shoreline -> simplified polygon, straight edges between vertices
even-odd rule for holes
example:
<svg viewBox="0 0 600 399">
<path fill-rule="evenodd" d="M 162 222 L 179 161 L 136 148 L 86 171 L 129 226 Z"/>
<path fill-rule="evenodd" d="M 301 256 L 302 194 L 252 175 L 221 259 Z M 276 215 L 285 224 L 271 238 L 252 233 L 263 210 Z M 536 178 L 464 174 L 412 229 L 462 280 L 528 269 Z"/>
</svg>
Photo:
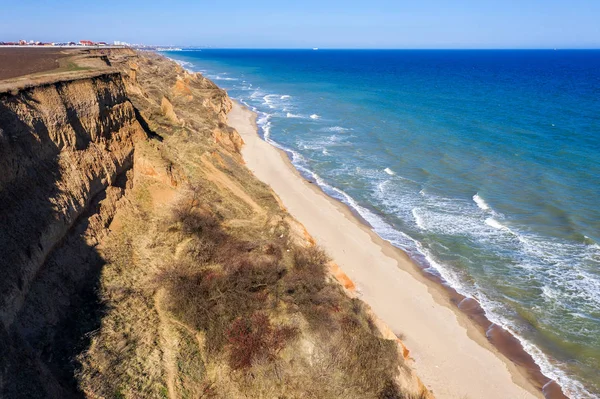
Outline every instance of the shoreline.
<svg viewBox="0 0 600 399">
<path fill-rule="evenodd" d="M 566 398 L 557 383 L 544 376 L 531 356 L 525 352 L 519 341 L 506 330 L 490 322 L 477 302 L 459 294 L 439 277 L 426 272 L 403 251 L 377 235 L 363 218 L 345 204 L 329 196 L 313 183 L 305 179 L 292 164 L 286 153 L 263 140 L 258 133 L 256 114 L 234 101 L 234 106 L 228 117 L 230 125 L 238 131 L 246 143 L 242 149 L 242 154 L 250 170 L 261 180 L 270 186 L 281 199 L 292 216 L 299 220 L 357 286 L 357 293 L 394 332 L 406 336 L 403 340 L 415 358 L 411 365 L 423 382 L 439 398 L 548 398 L 553 399 Z M 409 303 L 408 309 L 394 309 L 394 298 Z M 383 269 L 375 271 L 366 265 L 381 265 Z M 336 224 L 345 224 L 343 232 Z M 357 245 L 347 248 L 354 241 Z M 368 263 L 361 263 L 361 256 Z"/>
</svg>

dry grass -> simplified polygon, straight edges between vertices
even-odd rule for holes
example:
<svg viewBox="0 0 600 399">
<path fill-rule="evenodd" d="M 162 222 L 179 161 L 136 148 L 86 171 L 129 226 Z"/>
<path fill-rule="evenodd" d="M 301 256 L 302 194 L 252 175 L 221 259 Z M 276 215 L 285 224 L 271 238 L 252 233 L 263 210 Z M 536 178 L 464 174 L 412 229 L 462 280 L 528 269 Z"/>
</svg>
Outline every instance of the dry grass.
<svg viewBox="0 0 600 399">
<path fill-rule="evenodd" d="M 175 318 L 204 337 L 202 350 L 212 359 L 219 359 L 211 366 L 254 375 L 260 370 L 271 377 L 273 372 L 279 376 L 276 380 L 285 381 L 285 375 L 312 374 L 307 367 L 319 371 L 321 385 L 313 384 L 309 389 L 318 397 L 402 397 L 394 381 L 400 363 L 395 342 L 381 339 L 360 300 L 348 298 L 339 286 L 329 280 L 326 267 L 329 259 L 320 248 L 298 246 L 285 237 L 272 235 L 269 239 L 245 240 L 235 232 L 224 230 L 211 212 L 209 204 L 202 203 L 201 197 L 196 193 L 176 204 L 170 217 L 171 232 L 181 234 L 188 244 L 176 263 L 168 266 L 156 279 L 156 285 L 167 289 L 165 306 Z M 234 391 L 264 389 L 277 394 L 300 394 L 302 388 L 263 381 L 261 386 L 233 381 L 228 389 Z M 295 341 L 302 336 L 316 342 L 314 354 L 299 349 Z"/>
<path fill-rule="evenodd" d="M 163 60 L 151 58 L 140 61 L 139 84 L 151 86 L 146 97 L 138 97 L 136 105 L 149 118 L 148 125 L 165 139 L 153 148 L 160 158 L 179 168 L 186 177 L 186 185 L 178 188 L 181 196 L 162 214 L 152 206 L 145 180 L 139 179 L 130 195 L 131 207 L 122 223 L 124 227 L 106 242 L 104 252 L 108 263 L 103 276 L 102 296 L 109 309 L 88 353 L 84 356 L 79 377 L 84 390 L 100 397 L 134 397 L 233 398 L 243 397 L 330 398 L 409 398 L 397 384 L 396 377 L 402 362 L 395 342 L 382 339 L 361 302 L 346 295 L 342 287 L 330 278 L 327 271 L 328 256 L 317 247 L 300 245 L 286 221 L 289 216 L 281 209 L 268 187 L 256 180 L 236 158 L 215 144 L 209 132 L 219 124 L 212 108 L 197 104 L 188 107 L 201 117 L 193 119 L 187 110 L 177 109 L 177 115 L 186 121 L 186 128 L 175 128 L 155 111 L 162 97 L 176 83 L 172 73 L 163 69 Z M 215 167 L 265 211 L 253 214 L 245 200 L 206 176 Z M 214 104 L 223 100 L 224 93 L 201 80 L 192 90 L 195 95 L 209 97 Z M 212 166 L 207 166 L 204 156 L 210 153 Z M 181 99 L 170 97 L 177 108 Z M 154 73 L 162 74 L 159 80 L 151 78 Z M 190 126 L 204 127 L 195 132 Z"/>
</svg>

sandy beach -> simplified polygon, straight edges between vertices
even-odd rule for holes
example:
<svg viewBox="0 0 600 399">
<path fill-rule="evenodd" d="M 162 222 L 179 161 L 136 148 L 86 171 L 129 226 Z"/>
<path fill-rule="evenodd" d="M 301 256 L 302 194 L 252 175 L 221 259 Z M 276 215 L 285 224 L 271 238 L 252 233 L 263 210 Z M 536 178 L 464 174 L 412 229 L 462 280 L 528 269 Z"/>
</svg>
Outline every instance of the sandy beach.
<svg viewBox="0 0 600 399">
<path fill-rule="evenodd" d="M 229 124 L 239 132 L 245 142 L 242 152 L 248 167 L 259 179 L 272 187 L 290 213 L 307 228 L 310 233 L 356 285 L 358 294 L 397 335 L 401 335 L 410 352 L 412 366 L 426 386 L 439 398 L 476 399 L 542 398 L 542 394 L 524 375 L 522 371 L 494 348 L 472 321 L 451 306 L 450 300 L 439 287 L 421 275 L 417 268 L 404 253 L 380 238 L 361 222 L 342 204 L 328 197 L 317 187 L 304 179 L 293 167 L 284 153 L 258 137 L 254 114 L 236 103 L 228 116 Z"/>
</svg>

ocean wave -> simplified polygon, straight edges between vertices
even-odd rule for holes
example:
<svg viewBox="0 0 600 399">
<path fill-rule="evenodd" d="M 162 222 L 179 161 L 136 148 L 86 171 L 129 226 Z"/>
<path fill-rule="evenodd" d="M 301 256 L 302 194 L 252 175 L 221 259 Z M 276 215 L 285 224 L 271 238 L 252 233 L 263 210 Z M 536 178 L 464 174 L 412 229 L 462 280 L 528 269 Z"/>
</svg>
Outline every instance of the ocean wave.
<svg viewBox="0 0 600 399">
<path fill-rule="evenodd" d="M 385 174 L 386 172 L 387 174 L 392 176 L 396 174 L 396 173 L 389 168 L 385 168 L 384 170 Z"/>
<path fill-rule="evenodd" d="M 195 64 L 192 63 L 192 62 L 181 60 L 176 59 L 168 57 L 166 58 L 172 61 L 173 61 L 182 67 L 186 72 L 191 73 L 191 74 L 197 72 L 191 68 L 195 68 Z M 203 71 L 199 71 L 202 72 L 203 74 Z"/>
<path fill-rule="evenodd" d="M 319 139 L 308 140 L 304 139 L 297 140 L 297 146 L 302 149 L 307 150 L 321 151 L 323 148 L 332 147 L 339 147 L 352 145 L 348 141 L 336 135 L 333 135 L 328 137 L 323 137 Z M 361 170 L 359 169 L 354 171 L 366 177 L 368 172 L 379 173 L 379 171 L 373 170 Z"/>
<path fill-rule="evenodd" d="M 425 229 L 425 226 L 422 219 L 418 213 L 418 208 L 413 208 L 411 212 L 414 218 L 416 224 L 419 228 L 424 229 Z"/>
<path fill-rule="evenodd" d="M 263 97 L 263 104 L 268 106 L 271 109 L 275 109 L 277 104 L 275 99 L 279 99 L 279 96 L 274 94 L 268 94 Z"/>
<path fill-rule="evenodd" d="M 478 299 L 485 313 L 486 317 L 491 322 L 500 326 L 511 334 L 519 341 L 526 353 L 532 356 L 535 362 L 540 368 L 541 372 L 547 377 L 557 382 L 562 388 L 564 393 L 571 398 L 586 399 L 597 399 L 597 396 L 592 394 L 578 381 L 573 378 L 557 366 L 556 361 L 550 359 L 540 348 L 530 341 L 522 337 L 521 332 L 498 310 L 503 308 L 502 304 L 495 302 L 481 292 Z"/>
<path fill-rule="evenodd" d="M 315 120 L 320 119 L 320 116 L 317 114 L 313 114 L 309 116 L 311 117 L 310 118 Z"/>
<path fill-rule="evenodd" d="M 481 197 L 478 193 L 473 196 L 474 203 L 475 202 L 479 208 L 485 211 L 491 210 L 490 209 L 490 207 L 482 197 Z"/>
<path fill-rule="evenodd" d="M 239 79 L 234 77 L 225 76 L 223 75 L 227 75 L 227 73 L 220 73 L 216 74 L 207 74 L 206 77 L 212 80 L 217 81 L 239 81 Z"/>
<path fill-rule="evenodd" d="M 301 115 L 295 114 L 288 112 L 286 115 L 287 118 L 303 118 L 303 116 Z"/>
<path fill-rule="evenodd" d="M 506 231 L 517 236 L 517 234 L 513 232 L 510 228 L 504 225 L 494 218 L 490 217 L 485 219 L 485 224 L 496 229 Z"/>
<path fill-rule="evenodd" d="M 323 128 L 322 131 L 329 132 L 336 132 L 341 133 L 349 131 L 353 130 L 352 129 L 339 126 L 335 126 L 331 127 Z"/>
<path fill-rule="evenodd" d="M 185 67 L 189 68 L 194 67 L 194 64 L 192 62 L 180 60 L 172 60 L 174 61 L 178 64 L 183 67 Z"/>
<path fill-rule="evenodd" d="M 271 93 L 265 93 L 259 90 L 257 95 L 251 96 L 252 99 L 257 99 L 258 97 L 262 97 L 262 104 L 267 106 L 271 109 L 281 110 L 287 113 L 292 105 L 290 101 L 291 97 L 290 95 L 283 95 Z"/>
<path fill-rule="evenodd" d="M 249 98 L 252 100 L 262 97 L 264 98 L 265 93 L 259 88 L 257 88 L 250 94 Z"/>
<path fill-rule="evenodd" d="M 272 124 L 270 120 L 271 114 L 267 113 L 258 111 L 255 107 L 250 108 L 259 115 L 256 122 L 258 127 L 262 130 L 265 141 L 272 142 L 270 139 L 270 133 Z"/>
<path fill-rule="evenodd" d="M 535 280 L 528 284 L 541 284 L 542 294 L 549 307 L 561 309 L 558 316 L 577 308 L 577 319 L 587 320 L 600 312 L 600 279 L 594 269 L 587 270 L 585 265 L 598 264 L 600 257 L 600 248 L 588 241 L 583 243 L 565 241 L 537 235 L 512 224 L 508 227 L 506 217 L 490 208 L 482 215 L 480 206 L 476 207 L 457 199 L 440 198 L 422 189 L 416 192 L 395 179 L 394 184 L 382 183 L 377 184 L 377 201 L 384 206 L 385 212 L 400 216 L 405 221 L 412 220 L 416 228 L 426 234 L 438 234 L 455 237 L 460 234 L 468 237 L 472 245 L 480 245 L 489 251 L 497 251 L 498 256 L 509 257 L 506 262 L 512 263 L 511 274 L 517 279 L 521 268 L 523 281 Z M 567 373 L 556 359 L 550 359 L 532 342 L 525 338 L 523 333 L 515 323 L 511 311 L 500 303 L 490 300 L 479 287 L 466 284 L 464 278 L 452 278 L 453 271 L 442 262 L 437 262 L 426 247 L 420 250 L 426 254 L 426 260 L 435 267 L 449 284 L 463 294 L 467 293 L 479 300 L 488 318 L 512 333 L 540 366 L 545 375 L 558 381 L 572 397 L 592 398 L 591 394 Z M 584 328 L 581 323 L 568 323 L 563 319 L 552 319 L 554 312 L 542 312 L 536 316 L 546 324 L 560 326 L 563 332 L 589 341 L 600 333 L 597 329 Z"/>
</svg>

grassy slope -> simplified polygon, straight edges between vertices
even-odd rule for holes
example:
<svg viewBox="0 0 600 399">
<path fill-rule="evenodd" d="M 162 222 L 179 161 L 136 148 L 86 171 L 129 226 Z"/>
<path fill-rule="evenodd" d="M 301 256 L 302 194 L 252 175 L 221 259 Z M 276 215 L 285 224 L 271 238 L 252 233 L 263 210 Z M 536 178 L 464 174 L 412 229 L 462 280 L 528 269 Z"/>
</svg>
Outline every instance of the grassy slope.
<svg viewBox="0 0 600 399">
<path fill-rule="evenodd" d="M 202 77 L 189 75 L 166 60 L 148 53 L 121 66 L 131 75 L 128 84 L 131 98 L 155 139 L 140 143 L 136 149 L 135 183 L 126 196 L 127 203 L 111 226 L 112 232 L 99 249 L 107 261 L 102 277 L 101 295 L 108 309 L 88 351 L 81 356 L 78 377 L 82 389 L 91 397 L 177 397 L 396 398 L 411 397 L 397 384 L 399 372 L 406 369 L 395 341 L 383 339 L 363 303 L 346 295 L 342 287 L 327 274 L 327 258 L 279 204 L 272 191 L 249 173 L 237 151 L 240 140 L 223 122 L 228 100 L 225 93 Z"/>
</svg>

